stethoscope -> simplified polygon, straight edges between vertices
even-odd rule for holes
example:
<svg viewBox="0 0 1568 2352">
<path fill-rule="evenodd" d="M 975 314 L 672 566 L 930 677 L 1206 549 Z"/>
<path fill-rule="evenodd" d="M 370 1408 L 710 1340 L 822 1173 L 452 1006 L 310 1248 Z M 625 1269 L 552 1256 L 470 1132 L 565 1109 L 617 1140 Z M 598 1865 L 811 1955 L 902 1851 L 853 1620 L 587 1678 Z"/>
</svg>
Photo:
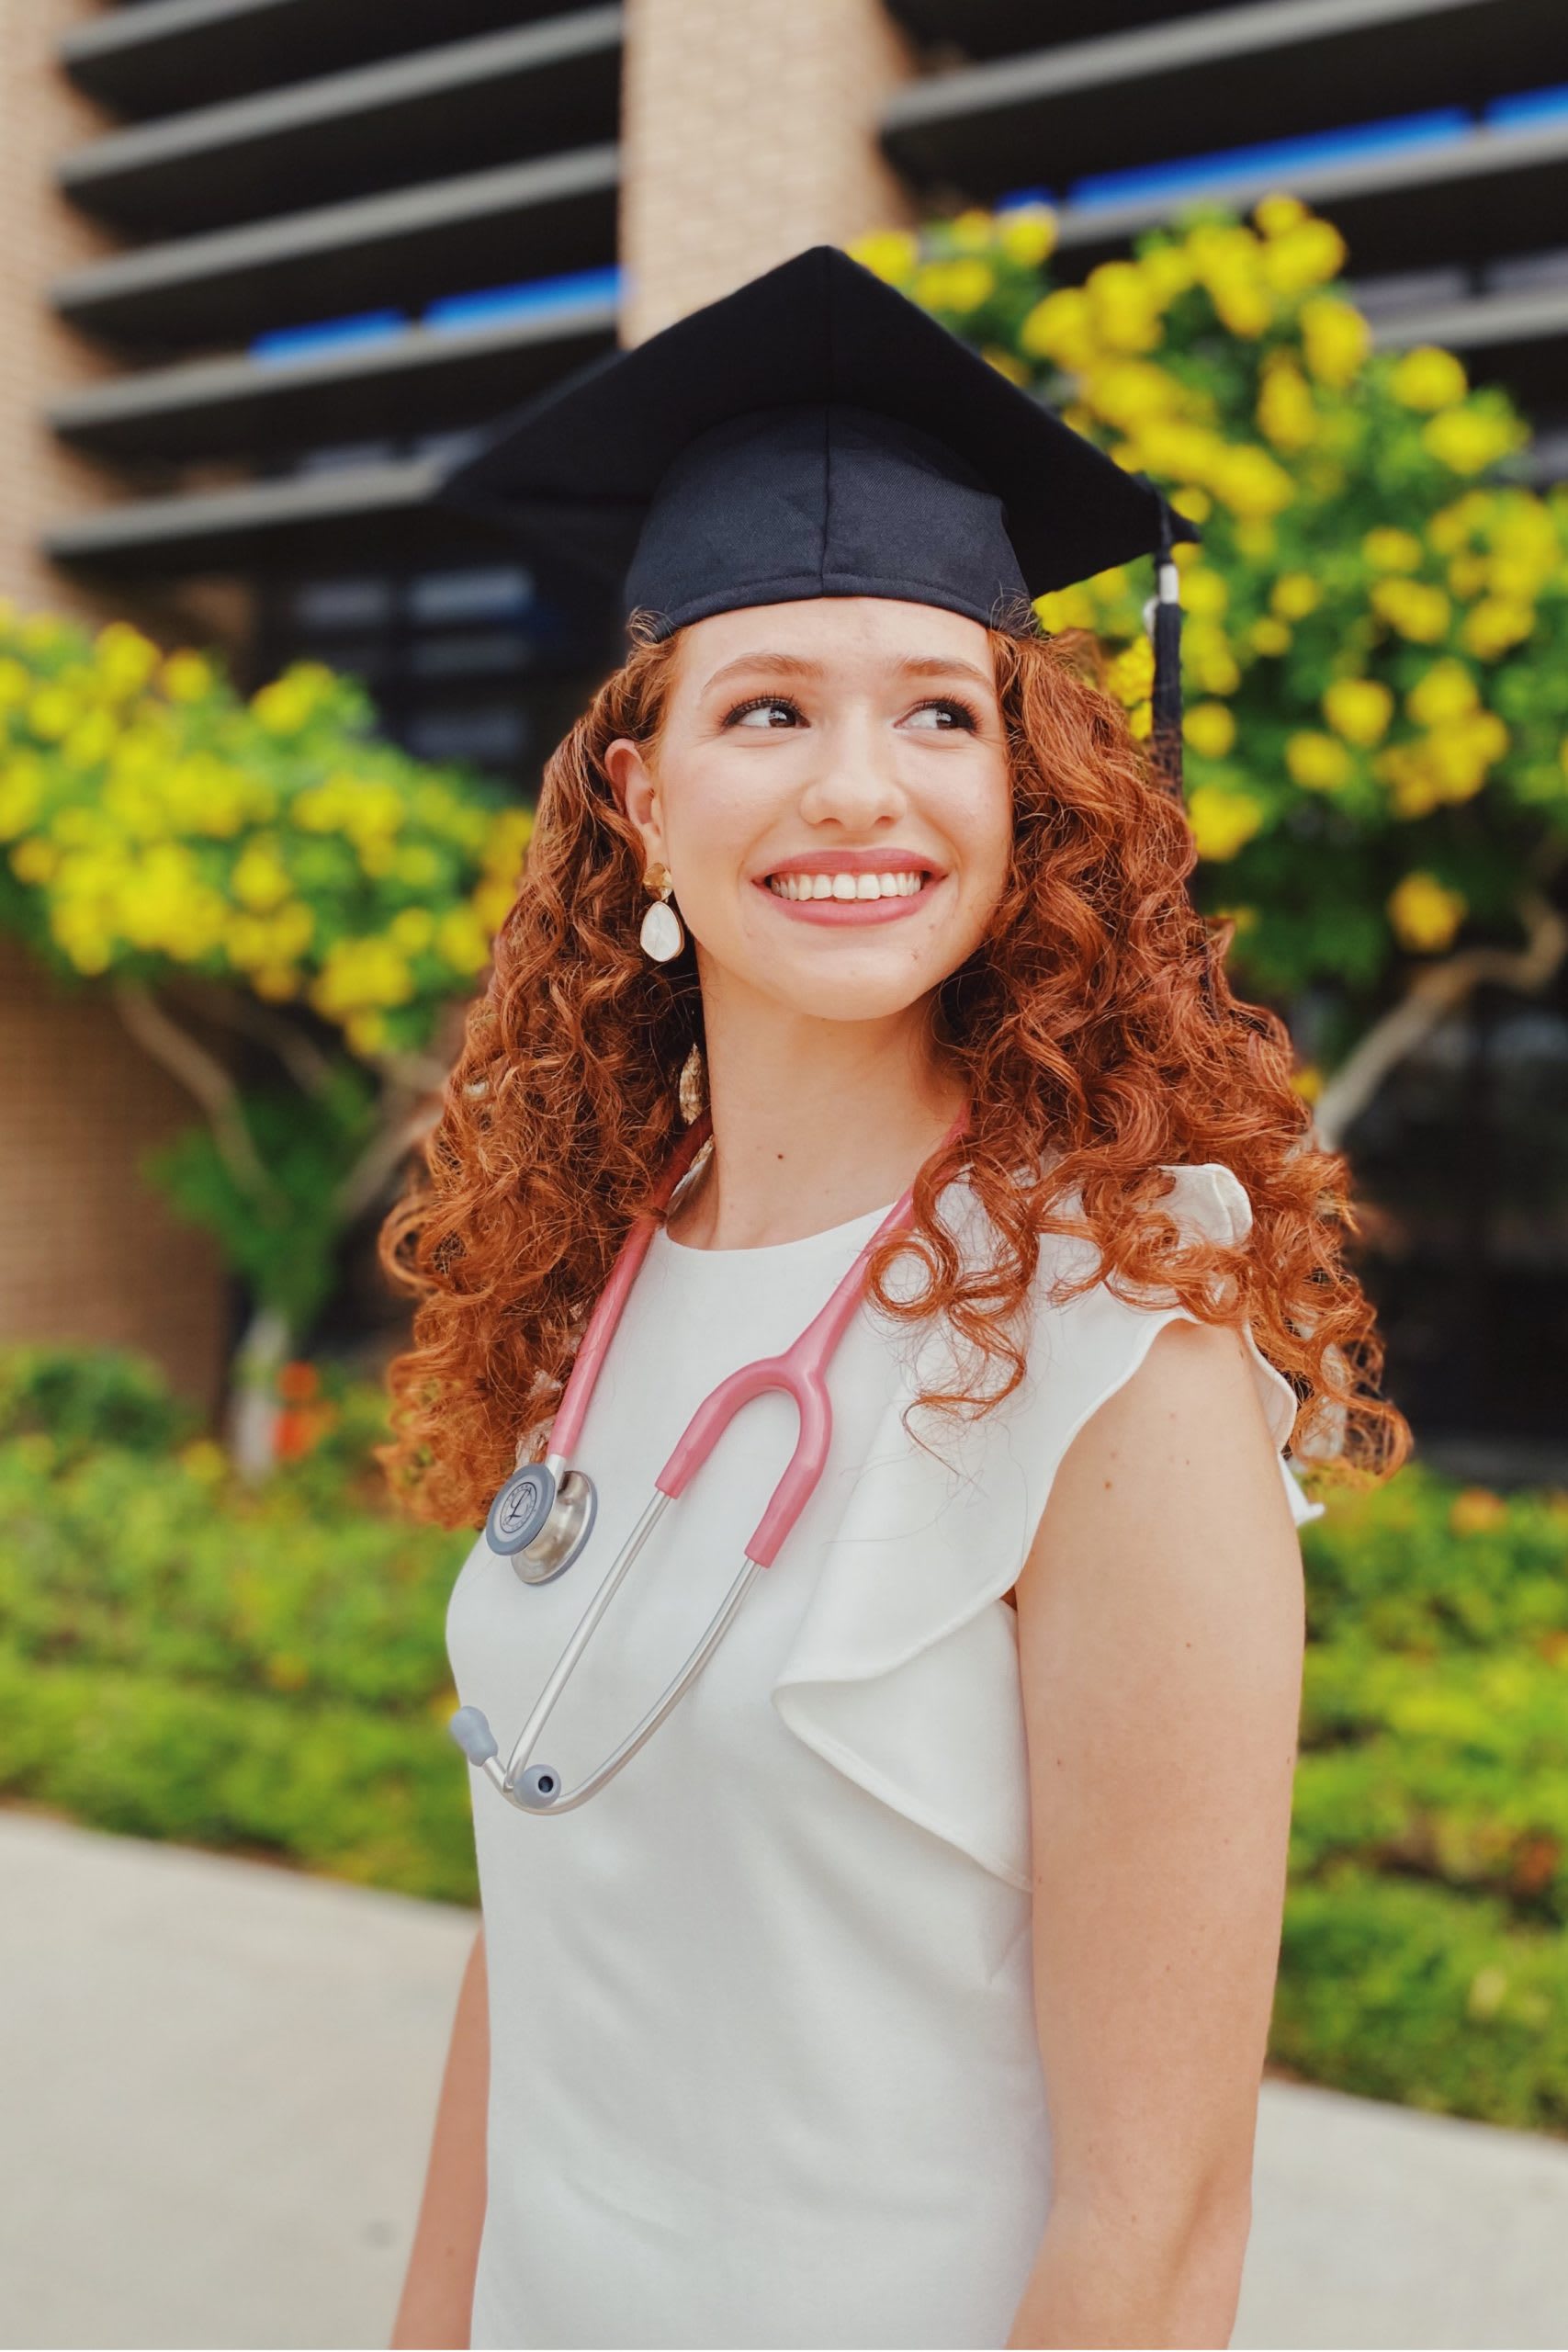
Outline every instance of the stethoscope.
<svg viewBox="0 0 1568 2352">
<path fill-rule="evenodd" d="M 623 1768 L 667 1717 L 713 1654 L 760 1570 L 773 1563 L 818 1482 L 829 1448 L 833 1420 L 825 1375 L 838 1342 L 860 1305 L 868 1261 L 880 1240 L 911 1221 L 912 1184 L 884 1218 L 820 1311 L 787 1351 L 738 1368 L 700 1405 L 655 1483 L 654 1494 L 589 1603 L 524 1724 L 504 1769 L 488 1720 L 478 1707 L 461 1706 L 450 1719 L 450 1733 L 469 1759 L 515 1807 L 534 1813 L 570 1811 L 597 1792 Z M 786 1392 L 796 1405 L 799 1427 L 794 1453 L 747 1547 L 740 1568 L 691 1654 L 658 1699 L 607 1759 L 569 1792 L 557 1769 L 529 1762 L 540 1734 L 610 1603 L 670 1501 L 679 1498 L 743 1405 L 773 1389 Z M 518 1467 L 496 1495 L 485 1521 L 484 1539 L 526 1585 L 545 1584 L 560 1576 L 582 1552 L 595 1521 L 597 1496 L 588 1473 L 569 1466 L 598 1374 L 662 1213 L 712 1130 L 705 1111 L 682 1138 L 646 1212 L 634 1221 L 588 1326 L 552 1426 L 550 1449 L 543 1462 Z M 964 1130 L 967 1109 L 948 1131 L 943 1147 Z"/>
</svg>

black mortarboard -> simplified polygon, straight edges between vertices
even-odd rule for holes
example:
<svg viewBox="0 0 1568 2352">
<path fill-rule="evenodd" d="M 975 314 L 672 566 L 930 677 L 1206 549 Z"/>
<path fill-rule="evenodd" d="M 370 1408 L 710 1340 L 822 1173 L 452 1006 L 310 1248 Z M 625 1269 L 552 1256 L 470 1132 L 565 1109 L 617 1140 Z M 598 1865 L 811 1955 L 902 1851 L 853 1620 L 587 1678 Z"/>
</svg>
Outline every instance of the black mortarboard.
<svg viewBox="0 0 1568 2352">
<path fill-rule="evenodd" d="M 1147 481 L 1124 470 L 912 302 L 834 246 L 808 249 L 633 347 L 591 364 L 503 419 L 446 470 L 437 495 L 513 531 L 537 560 L 574 577 L 598 612 L 651 613 L 657 636 L 725 609 L 827 595 L 877 595 L 941 605 L 990 625 L 1017 625 L 1029 600 L 1145 553 L 1161 554 L 1155 722 L 1157 752 L 1173 780 L 1180 774 L 1177 581 L 1171 542 L 1198 536 Z"/>
</svg>

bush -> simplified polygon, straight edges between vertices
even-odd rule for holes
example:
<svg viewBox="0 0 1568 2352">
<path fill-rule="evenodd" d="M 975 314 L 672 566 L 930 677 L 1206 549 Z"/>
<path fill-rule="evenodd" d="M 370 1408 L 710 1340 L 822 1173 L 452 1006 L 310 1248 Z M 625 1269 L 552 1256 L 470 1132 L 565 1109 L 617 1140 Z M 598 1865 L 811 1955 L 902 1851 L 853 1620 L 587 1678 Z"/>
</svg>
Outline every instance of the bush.
<svg viewBox="0 0 1568 2352">
<path fill-rule="evenodd" d="M 62 1351 L 47 1371 L 13 1356 L 0 1374 L 0 1787 L 109 1829 L 273 1852 L 308 1867 L 415 1894 L 471 1902 L 476 1894 L 466 1768 L 444 1729 L 455 1702 L 444 1651 L 445 1609 L 470 1536 L 413 1526 L 376 1504 L 379 1480 L 365 1452 L 386 1430 L 378 1391 L 337 1379 L 324 1384 L 337 1408 L 319 1452 L 285 1465 L 259 1490 L 232 1478 L 220 1448 L 199 1437 L 172 1453 L 148 1442 L 151 1430 L 185 1426 L 152 1372 L 107 1351 L 79 1358 L 74 1380 Z M 43 1397 L 62 1402 L 63 1433 L 37 1426 Z M 81 1441 L 93 1411 L 107 1435 L 94 1446 Z"/>
<path fill-rule="evenodd" d="M 115 1355 L 27 1351 L 0 1359 L 0 1788 L 109 1829 L 269 1854 L 313 1870 L 426 1896 L 472 1903 L 476 1890 L 467 1767 L 446 1736 L 446 1605 L 472 1537 L 394 1518 L 368 1451 L 385 1430 L 382 1392 L 322 1367 L 295 1367 L 300 1450 L 259 1490 L 231 1477 L 220 1449 L 203 1437 L 164 1450 L 182 1421 L 151 1367 Z M 1416 1466 L 1383 1490 L 1332 1497 L 1326 1517 L 1304 1529 L 1309 1639 L 1272 2057 L 1301 2075 L 1349 2090 L 1510 2125 L 1568 2132 L 1568 1496 L 1459 1490 Z"/>
</svg>

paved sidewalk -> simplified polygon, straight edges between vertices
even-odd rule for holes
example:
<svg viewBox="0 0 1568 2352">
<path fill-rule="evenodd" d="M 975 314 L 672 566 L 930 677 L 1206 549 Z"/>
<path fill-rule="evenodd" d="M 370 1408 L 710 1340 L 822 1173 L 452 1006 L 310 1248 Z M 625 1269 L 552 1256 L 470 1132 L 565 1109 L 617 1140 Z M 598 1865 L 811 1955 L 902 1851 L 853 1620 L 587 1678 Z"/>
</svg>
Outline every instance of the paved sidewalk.
<svg viewBox="0 0 1568 2352">
<path fill-rule="evenodd" d="M 97 1835 L 25 1811 L 0 1811 L 0 2344 L 7 2347 L 373 2347 L 386 2345 L 414 2218 L 453 2005 L 475 1923 L 470 1915 L 220 1857 Z M 1568 2145 L 1304 2087 L 1267 2083 L 1261 2103 L 1252 2237 L 1234 2345 L 1242 2352 L 1303 2347 L 1562 2347 L 1568 2345 Z"/>
</svg>

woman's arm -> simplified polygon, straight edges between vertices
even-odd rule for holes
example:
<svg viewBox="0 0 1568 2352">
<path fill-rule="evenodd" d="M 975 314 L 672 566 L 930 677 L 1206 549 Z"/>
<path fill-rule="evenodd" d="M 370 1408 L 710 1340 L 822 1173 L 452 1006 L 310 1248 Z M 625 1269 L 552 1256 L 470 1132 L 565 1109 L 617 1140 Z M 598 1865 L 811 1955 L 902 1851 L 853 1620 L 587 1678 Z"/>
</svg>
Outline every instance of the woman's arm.
<svg viewBox="0 0 1568 2352">
<path fill-rule="evenodd" d="M 422 2204 L 390 2344 L 395 2352 L 403 2347 L 465 2347 L 468 2346 L 474 2282 L 486 2203 L 486 2142 L 489 2064 L 488 1997 L 483 1928 L 477 1935 L 461 1984 L 437 2110 Z"/>
<path fill-rule="evenodd" d="M 1226 2346 L 1233 2325 L 1247 2236 L 1257 2106 L 1278 1963 L 1301 1692 L 1305 1611 L 1300 1552 L 1272 1444 L 1238 1336 L 1181 1322 L 1160 1331 L 1137 1374 L 1096 1412 L 1067 1450 L 1016 1590 L 1032 1816 L 1034 1994 L 1055 2154 L 1052 2206 L 1038 2257 L 1008 2342 L 1013 2346 Z"/>
</svg>

